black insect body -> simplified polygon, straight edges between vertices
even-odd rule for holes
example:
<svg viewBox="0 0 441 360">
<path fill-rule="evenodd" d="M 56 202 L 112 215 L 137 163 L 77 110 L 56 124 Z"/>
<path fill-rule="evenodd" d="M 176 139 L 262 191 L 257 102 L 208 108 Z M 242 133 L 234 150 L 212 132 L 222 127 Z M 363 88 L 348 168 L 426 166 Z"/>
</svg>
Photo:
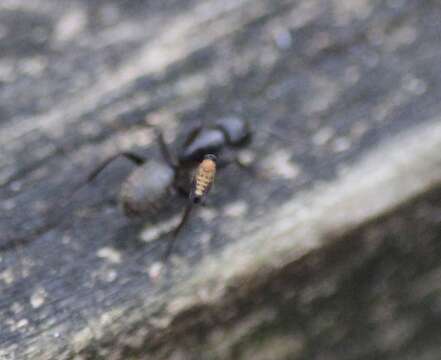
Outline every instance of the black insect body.
<svg viewBox="0 0 441 360">
<path fill-rule="evenodd" d="M 251 139 L 251 131 L 249 123 L 239 118 L 232 117 L 225 118 L 217 122 L 215 126 L 211 127 L 207 127 L 199 126 L 191 131 L 178 154 L 178 160 L 180 164 L 184 166 L 189 163 L 201 162 L 206 154 L 213 154 L 219 157 L 223 165 L 234 159 L 231 158 L 231 152 L 234 152 L 234 149 L 247 146 Z M 229 153 L 225 160 L 224 153 Z"/>
<path fill-rule="evenodd" d="M 212 186 L 217 169 L 221 169 L 231 163 L 235 163 L 241 167 L 251 171 L 255 175 L 252 167 L 242 165 L 237 156 L 237 150 L 248 145 L 252 137 L 252 133 L 248 122 L 236 117 L 229 117 L 220 120 L 212 126 L 197 126 L 186 137 L 176 156 L 170 151 L 164 140 L 161 132 L 155 129 L 159 145 L 164 161 L 149 160 L 134 152 L 129 151 L 116 154 L 105 161 L 89 175 L 87 182 L 93 181 L 106 166 L 117 158 L 122 156 L 136 164 L 137 168 L 132 172 L 122 184 L 119 196 L 119 201 L 124 212 L 128 217 L 143 215 L 154 217 L 160 216 L 166 210 L 175 203 L 177 195 L 185 198 L 188 202 L 178 226 L 174 229 L 170 243 L 166 253 L 168 255 L 178 234 L 189 218 L 194 204 L 199 204 L 204 202 Z M 63 220 L 67 213 L 69 207 L 65 204 L 55 210 L 50 221 L 35 231 L 32 237 L 12 239 L 2 247 L 6 250 L 11 249 L 39 236 L 55 227 Z M 81 188 L 84 184 L 74 190 L 74 195 Z M 278 137 L 284 137 L 274 133 Z"/>
<path fill-rule="evenodd" d="M 132 172 L 121 186 L 120 197 L 120 202 L 125 214 L 129 216 L 134 216 L 145 213 L 150 215 L 154 215 L 166 201 L 172 189 L 175 176 L 174 169 L 166 164 L 151 160 L 137 168 Z"/>
<path fill-rule="evenodd" d="M 238 162 L 235 156 L 235 148 L 247 145 L 251 138 L 251 131 L 247 122 L 238 118 L 225 118 L 211 127 L 198 126 L 189 133 L 178 153 L 177 157 L 173 155 L 166 144 L 160 131 L 156 130 L 158 142 L 165 162 L 160 162 L 153 160 L 148 160 L 135 153 L 129 152 L 120 153 L 108 159 L 89 175 L 88 181 L 92 181 L 109 163 L 119 156 L 124 156 L 139 166 L 134 170 L 122 184 L 120 194 L 120 202 L 124 212 L 128 216 L 145 215 L 154 215 L 160 212 L 172 202 L 175 194 L 186 197 L 189 201 L 179 224 L 173 232 L 173 238 L 166 253 L 169 254 L 175 238 L 188 220 L 194 204 L 203 203 L 212 186 L 217 169 L 225 166 L 232 162 Z M 218 158 L 221 159 L 217 165 Z"/>
</svg>

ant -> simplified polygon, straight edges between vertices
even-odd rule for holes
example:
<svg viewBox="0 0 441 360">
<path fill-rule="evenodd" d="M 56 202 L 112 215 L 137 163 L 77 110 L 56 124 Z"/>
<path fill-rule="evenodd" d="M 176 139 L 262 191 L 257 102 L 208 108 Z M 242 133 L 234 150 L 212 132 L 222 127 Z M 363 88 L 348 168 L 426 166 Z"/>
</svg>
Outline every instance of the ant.
<svg viewBox="0 0 441 360">
<path fill-rule="evenodd" d="M 178 225 L 172 232 L 172 236 L 164 256 L 167 258 L 180 231 L 187 222 L 195 204 L 203 204 L 214 181 L 217 168 L 222 168 L 233 162 L 243 167 L 233 150 L 246 146 L 250 142 L 252 133 L 248 122 L 242 119 L 234 117 L 228 117 L 220 120 L 212 126 L 197 126 L 186 137 L 182 147 L 175 156 L 166 144 L 161 131 L 155 128 L 156 135 L 160 150 L 165 161 L 148 160 L 144 157 L 130 151 L 118 153 L 106 160 L 89 175 L 87 182 L 92 182 L 106 166 L 118 157 L 122 156 L 133 162 L 137 167 L 126 179 L 122 184 L 119 196 L 119 200 L 124 213 L 129 217 L 137 216 L 145 214 L 154 215 L 166 207 L 171 195 L 175 193 L 188 199 L 188 203 Z"/>
</svg>

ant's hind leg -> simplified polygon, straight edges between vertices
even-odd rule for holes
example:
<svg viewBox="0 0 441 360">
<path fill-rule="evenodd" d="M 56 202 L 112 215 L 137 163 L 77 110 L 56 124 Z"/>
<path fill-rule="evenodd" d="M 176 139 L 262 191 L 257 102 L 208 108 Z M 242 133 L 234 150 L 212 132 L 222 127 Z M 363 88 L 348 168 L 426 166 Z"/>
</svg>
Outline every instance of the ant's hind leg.
<svg viewBox="0 0 441 360">
<path fill-rule="evenodd" d="M 146 160 L 145 158 L 139 155 L 132 152 L 122 152 L 112 156 L 106 160 L 93 171 L 90 173 L 87 179 L 87 182 L 90 182 L 94 180 L 104 168 L 108 165 L 114 160 L 120 156 L 122 156 L 133 162 L 138 166 L 144 164 Z"/>
<path fill-rule="evenodd" d="M 40 227 L 34 230 L 31 234 L 27 234 L 26 236 L 8 239 L 0 245 L 0 252 L 7 251 L 23 246 L 32 241 L 40 236 L 42 236 L 54 228 L 58 226 L 71 211 L 70 207 L 76 194 L 86 185 L 83 182 L 75 187 L 67 199 L 62 201 L 56 205 L 54 209 L 48 212 L 47 216 L 48 220 Z M 132 152 L 122 152 L 110 157 L 94 170 L 88 177 L 87 182 L 94 180 L 99 173 L 111 162 L 120 156 L 123 156 L 135 163 L 137 165 L 142 165 L 146 160 L 145 158 Z"/>
</svg>

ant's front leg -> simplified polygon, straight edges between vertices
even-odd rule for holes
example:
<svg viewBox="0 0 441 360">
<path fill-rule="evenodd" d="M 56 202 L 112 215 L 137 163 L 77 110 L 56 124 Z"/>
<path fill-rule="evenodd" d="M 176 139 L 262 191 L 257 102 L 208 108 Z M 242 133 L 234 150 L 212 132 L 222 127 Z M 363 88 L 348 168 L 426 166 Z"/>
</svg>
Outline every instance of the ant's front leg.
<svg viewBox="0 0 441 360">
<path fill-rule="evenodd" d="M 244 171 L 250 176 L 254 178 L 264 180 L 268 180 L 268 178 L 256 164 L 253 160 L 253 158 L 249 159 L 241 155 L 243 154 L 239 151 L 230 150 L 226 150 L 220 155 L 218 162 L 218 168 L 222 169 L 230 165 L 235 165 L 240 169 Z"/>
<path fill-rule="evenodd" d="M 244 161 L 240 155 L 239 154 L 237 150 L 226 149 L 225 148 L 219 156 L 217 162 L 217 166 L 219 169 L 223 169 L 231 165 L 235 165 L 241 169 L 248 171 L 249 171 L 253 168 L 253 164 L 252 163 L 248 161 Z"/>
</svg>

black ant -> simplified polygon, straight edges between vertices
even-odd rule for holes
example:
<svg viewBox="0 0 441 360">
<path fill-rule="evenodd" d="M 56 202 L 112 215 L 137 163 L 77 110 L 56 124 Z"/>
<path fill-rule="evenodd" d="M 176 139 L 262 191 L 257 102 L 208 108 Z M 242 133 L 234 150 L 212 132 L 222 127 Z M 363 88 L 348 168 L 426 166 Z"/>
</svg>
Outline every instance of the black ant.
<svg viewBox="0 0 441 360">
<path fill-rule="evenodd" d="M 222 119 L 212 126 L 199 126 L 193 129 L 187 136 L 177 156 L 171 152 L 165 142 L 162 134 L 159 130 L 155 129 L 160 149 L 166 163 L 148 159 L 132 152 L 124 152 L 116 154 L 105 161 L 94 171 L 88 176 L 88 182 L 92 181 L 107 165 L 119 156 L 123 156 L 133 162 L 138 166 L 122 184 L 119 199 L 124 212 L 128 217 L 146 214 L 154 215 L 162 210 L 167 204 L 172 193 L 176 193 L 187 198 L 189 202 L 178 225 L 173 231 L 172 238 L 165 254 L 166 258 L 170 253 L 174 242 L 178 234 L 189 218 L 193 205 L 203 203 L 214 181 L 216 168 L 222 168 L 233 161 L 240 165 L 234 150 L 245 146 L 251 141 L 251 131 L 248 122 L 239 118 L 230 117 Z"/>
</svg>

